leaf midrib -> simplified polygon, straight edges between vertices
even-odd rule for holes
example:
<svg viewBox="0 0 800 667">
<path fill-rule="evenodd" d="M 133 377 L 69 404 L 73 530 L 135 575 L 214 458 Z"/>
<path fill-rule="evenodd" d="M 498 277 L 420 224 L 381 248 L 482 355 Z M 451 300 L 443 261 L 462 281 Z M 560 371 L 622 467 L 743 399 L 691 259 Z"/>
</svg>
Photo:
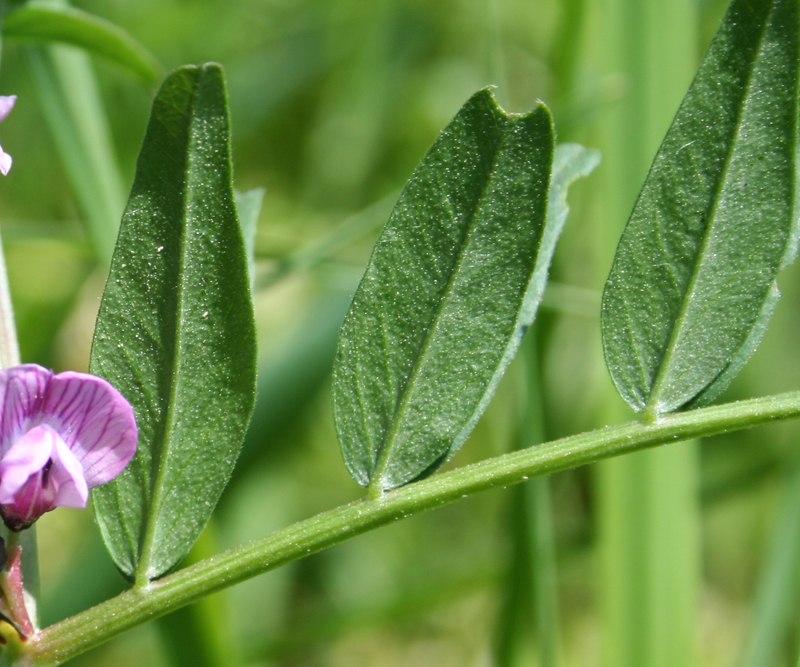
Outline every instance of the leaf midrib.
<svg viewBox="0 0 800 667">
<path fill-rule="evenodd" d="M 721 201 L 720 195 L 726 183 L 731 163 L 742 132 L 742 119 L 747 103 L 751 96 L 752 84 L 756 69 L 757 61 L 761 53 L 765 34 L 771 22 L 775 9 L 775 0 L 773 0 L 771 7 L 759 32 L 760 32 L 744 87 L 744 91 L 736 116 L 736 124 L 731 143 L 731 147 L 725 158 L 723 168 L 714 188 L 714 200 L 708 216 L 709 222 L 703 233 L 703 240 L 692 270 L 692 275 L 685 291 L 681 306 L 673 324 L 669 340 L 657 374 L 644 409 L 652 418 L 660 417 L 659 402 L 660 396 L 665 388 L 664 383 L 673 357 L 676 353 L 680 337 L 685 325 L 691 300 L 690 296 L 694 293 L 712 235 L 718 220 L 717 212 Z"/>
<path fill-rule="evenodd" d="M 522 293 L 522 300 L 509 339 L 498 364 L 493 373 L 473 413 L 454 438 L 450 452 L 460 446 L 473 430 L 478 420 L 482 415 L 498 384 L 512 360 L 516 351 L 529 327 L 533 325 L 539 305 L 542 299 L 557 241 L 558 233 L 549 250 L 543 253 L 543 244 L 548 231 L 561 226 L 558 215 L 550 216 L 550 205 L 554 178 L 552 170 L 547 176 L 548 181 L 544 191 L 545 200 L 543 206 L 544 214 L 536 246 L 534 265 L 528 282 Z M 567 196 L 569 186 L 582 175 L 577 174 L 561 183 L 562 200 L 565 212 L 563 218 L 565 222 L 569 211 Z M 552 169 L 556 153 L 555 136 L 552 132 L 549 163 Z M 541 283 L 533 284 L 538 276 Z M 542 107 L 537 107 L 531 113 L 538 111 Z"/>
<path fill-rule="evenodd" d="M 178 358 L 181 347 L 184 296 L 186 283 L 185 272 L 187 248 L 186 239 L 186 224 L 182 224 L 179 239 L 179 275 L 177 287 L 175 330 L 171 368 L 169 376 L 169 395 L 162 446 L 153 450 L 153 465 L 156 469 L 156 476 L 152 487 L 148 513 L 143 536 L 141 556 L 136 570 L 136 587 L 148 586 L 150 582 L 151 567 L 155 550 L 155 536 L 158 523 L 157 518 L 162 503 L 166 477 L 166 466 L 161 463 L 168 460 L 174 427 L 177 419 L 175 407 L 177 390 L 179 382 L 179 363 Z M 180 196 L 182 200 L 182 222 L 188 220 L 188 197 L 189 175 L 192 165 L 191 148 L 193 141 L 195 118 L 194 110 L 197 98 L 200 80 L 205 72 L 202 66 L 193 82 L 193 89 L 188 107 L 188 127 L 186 137 L 186 150 L 184 164 L 184 176 Z"/>
<path fill-rule="evenodd" d="M 381 492 L 385 489 L 383 483 L 385 473 L 392 458 L 399 426 L 408 404 L 414 387 L 419 378 L 422 366 L 435 336 L 428 335 L 413 362 L 411 373 L 401 389 L 401 399 L 394 411 L 392 425 L 384 441 L 374 470 L 370 479 L 370 487 L 374 488 L 377 482 Z M 492 112 L 499 114 L 499 120 L 503 123 L 502 136 L 497 149 L 492 157 L 491 164 L 487 171 L 487 176 L 481 188 L 481 193 L 470 215 L 469 223 L 453 269 L 441 297 L 435 314 L 428 328 L 431 333 L 435 331 L 444 311 L 442 305 L 446 303 L 451 293 L 476 227 L 476 215 L 486 196 L 488 186 L 493 180 L 492 176 L 498 159 L 507 141 L 508 116 L 495 104 Z M 446 197 L 449 205 L 450 200 Z"/>
</svg>

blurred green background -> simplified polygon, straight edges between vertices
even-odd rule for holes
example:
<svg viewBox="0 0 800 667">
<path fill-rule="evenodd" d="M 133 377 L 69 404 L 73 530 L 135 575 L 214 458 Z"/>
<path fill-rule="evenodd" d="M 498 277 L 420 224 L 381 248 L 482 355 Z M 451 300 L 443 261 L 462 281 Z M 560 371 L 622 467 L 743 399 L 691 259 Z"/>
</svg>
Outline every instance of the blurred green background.
<svg viewBox="0 0 800 667">
<path fill-rule="evenodd" d="M 119 24 L 154 53 L 167 70 L 188 62 L 218 60 L 228 71 L 237 189 L 265 188 L 256 242 L 260 371 L 258 408 L 234 479 L 191 557 L 202 558 L 361 495 L 341 461 L 332 423 L 329 376 L 337 331 L 381 225 L 396 195 L 438 132 L 473 92 L 492 83 L 507 110 L 522 111 L 541 98 L 552 107 L 560 139 L 602 149 L 605 159 L 594 175 L 571 189 L 572 214 L 556 256 L 548 292 L 537 325 L 474 434 L 449 466 L 465 464 L 524 445 L 630 419 L 603 366 L 598 317 L 600 295 L 619 234 L 653 155 L 726 8 L 723 0 L 192 0 L 82 0 L 74 5 Z M 599 666 L 630 667 L 794 665 L 797 655 L 800 548 L 800 480 L 796 460 L 797 424 L 788 423 L 672 447 L 475 498 L 399 523 L 228 590 L 76 658 L 71 665 L 278 666 Z M 14 169 L 0 183 L 0 219 L 24 361 L 84 371 L 107 260 L 85 236 L 85 221 L 120 216 L 132 178 L 153 92 L 105 61 L 8 41 L 3 50 L 1 94 L 18 94 L 17 107 L 0 129 L 3 148 L 14 156 Z M 44 623 L 54 622 L 123 590 L 123 582 L 106 556 L 89 512 L 60 509 L 39 521 Z M 723 400 L 762 395 L 799 388 L 800 275 L 793 266 L 780 279 L 784 295 L 763 345 Z M 93 137 L 98 168 L 87 171 L 70 140 Z M 83 130 L 55 129 L 64 118 Z M 58 97 L 48 71 L 63 85 Z"/>
</svg>

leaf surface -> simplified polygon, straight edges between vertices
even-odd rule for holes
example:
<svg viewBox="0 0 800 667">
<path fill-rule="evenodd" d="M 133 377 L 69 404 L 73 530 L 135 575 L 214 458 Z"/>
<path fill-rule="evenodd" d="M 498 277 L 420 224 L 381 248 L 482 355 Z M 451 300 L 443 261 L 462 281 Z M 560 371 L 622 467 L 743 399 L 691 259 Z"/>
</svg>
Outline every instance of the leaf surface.
<svg viewBox="0 0 800 667">
<path fill-rule="evenodd" d="M 232 188 L 228 112 L 223 73 L 217 64 L 180 68 L 168 77 L 155 100 L 100 310 L 92 350 L 90 371 L 111 381 L 134 406 L 140 434 L 138 454 L 120 477 L 93 491 L 95 511 L 105 541 L 120 571 L 142 583 L 163 575 L 187 553 L 207 521 L 233 469 L 253 407 L 255 391 L 255 335 L 247 261 Z"/>
<path fill-rule="evenodd" d="M 604 293 L 602 311 L 603 342 L 608 367 L 620 393 L 633 408 L 656 416 L 690 404 L 707 402 L 720 393 L 753 352 L 767 324 L 777 297 L 774 284 L 778 272 L 796 255 L 798 215 L 792 210 L 795 204 L 798 121 L 798 3 L 794 0 L 734 0 L 657 154 L 622 237 Z"/>
<path fill-rule="evenodd" d="M 378 492 L 398 487 L 433 471 L 463 443 L 486 405 L 524 330 L 523 307 L 536 266 L 538 248 L 544 233 L 554 138 L 549 111 L 542 105 L 525 115 L 506 115 L 487 88 L 472 97 L 440 135 L 410 179 L 376 245 L 341 332 L 333 380 L 335 420 L 345 461 L 354 479 Z"/>
</svg>

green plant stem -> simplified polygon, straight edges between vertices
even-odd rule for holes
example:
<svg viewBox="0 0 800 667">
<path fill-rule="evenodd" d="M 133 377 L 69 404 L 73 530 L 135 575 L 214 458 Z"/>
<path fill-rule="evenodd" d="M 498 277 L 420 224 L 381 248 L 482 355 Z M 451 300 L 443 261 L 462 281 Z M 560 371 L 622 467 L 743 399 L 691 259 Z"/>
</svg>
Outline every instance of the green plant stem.
<svg viewBox="0 0 800 667">
<path fill-rule="evenodd" d="M 0 240 L 0 368 L 6 368 L 20 364 L 20 354 L 6 267 L 4 253 L 2 246 L 2 240 Z M 0 0 L 0 32 L 2 28 L 6 8 L 4 0 Z M 2 41 L 0 37 L 0 52 L 2 45 Z"/>
<path fill-rule="evenodd" d="M 783 648 L 787 634 L 795 619 L 798 576 L 798 558 L 800 554 L 800 462 L 795 461 L 784 474 L 777 515 L 767 554 L 756 592 L 749 635 L 739 663 L 740 667 L 757 667 L 776 664 Z"/>
<path fill-rule="evenodd" d="M 46 122 L 52 135 L 77 204 L 83 215 L 88 239 L 99 263 L 105 268 L 109 266 L 117 235 L 119 221 L 125 206 L 125 191 L 117 162 L 110 130 L 96 79 L 88 54 L 74 47 L 57 44 L 27 47 L 26 51 L 35 85 L 38 90 Z M 65 0 L 57 0 L 55 7 L 66 8 L 70 4 Z"/>
<path fill-rule="evenodd" d="M 539 667 L 557 667 L 560 663 L 560 641 L 557 560 L 551 501 L 550 476 L 541 476 L 530 480 L 516 489 L 510 500 L 511 518 L 509 525 L 512 548 L 511 564 L 505 583 L 506 602 L 498 620 L 498 639 L 495 651 L 495 667 L 511 667 L 526 665 L 530 662 L 530 653 L 525 650 L 526 645 L 535 644 Z M 540 326 L 536 321 L 524 338 L 517 358 L 521 365 L 518 389 L 522 399 L 521 403 L 519 448 L 538 446 L 546 440 L 546 417 L 539 364 Z"/>
<path fill-rule="evenodd" d="M 528 542 L 526 550 L 532 579 L 534 632 L 538 646 L 539 667 L 556 667 L 561 663 L 558 585 L 558 569 L 551 497 L 550 476 L 540 476 L 521 486 L 527 525 L 526 531 Z M 523 448 L 537 446 L 546 440 L 546 413 L 539 360 L 540 325 L 535 323 L 521 349 L 521 358 L 525 365 L 525 377 L 527 405 L 522 421 L 521 443 Z"/>
<path fill-rule="evenodd" d="M 4 255 L 2 248 L 2 241 L 0 241 L 0 368 L 8 368 L 20 364 L 20 354 L 9 287 Z"/>
<path fill-rule="evenodd" d="M 800 391 L 670 415 L 648 425 L 635 422 L 569 437 L 531 448 L 510 453 L 426 479 L 387 493 L 376 499 L 363 500 L 322 513 L 265 537 L 207 559 L 145 586 L 131 590 L 44 630 L 28 643 L 28 657 L 41 667 L 57 665 L 123 632 L 199 599 L 204 596 L 398 520 L 451 503 L 479 492 L 660 445 L 747 428 L 771 422 L 800 416 Z"/>
</svg>

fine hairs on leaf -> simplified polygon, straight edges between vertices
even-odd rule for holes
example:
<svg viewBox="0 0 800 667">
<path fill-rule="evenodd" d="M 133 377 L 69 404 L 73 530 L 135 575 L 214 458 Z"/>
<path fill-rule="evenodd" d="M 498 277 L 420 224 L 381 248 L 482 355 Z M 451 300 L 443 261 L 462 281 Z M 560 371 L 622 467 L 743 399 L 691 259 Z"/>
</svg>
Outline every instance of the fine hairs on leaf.
<svg viewBox="0 0 800 667">
<path fill-rule="evenodd" d="M 232 186 L 227 99 L 223 74 L 219 64 L 181 67 L 168 77 L 156 97 L 98 317 L 91 357 L 91 371 L 111 381 L 133 405 L 140 433 L 137 455 L 122 475 L 93 493 L 94 508 L 106 544 L 120 572 L 142 585 L 170 570 L 186 555 L 206 523 L 231 474 L 253 407 L 255 391 L 255 333 L 248 263 Z M 249 217 L 257 215 L 257 195 L 253 194 Z"/>
<path fill-rule="evenodd" d="M 536 266 L 536 251 L 544 230 L 554 139 L 550 114 L 543 104 L 525 115 L 509 116 L 501 109 L 488 88 L 475 94 L 441 133 L 406 185 L 377 243 L 342 329 L 333 373 L 334 415 L 345 462 L 354 478 L 377 494 L 431 473 L 461 445 L 484 408 L 521 335 L 520 310 Z"/>
<path fill-rule="evenodd" d="M 169 75 L 155 100 L 97 322 L 90 370 L 110 380 L 133 404 L 140 432 L 138 456 L 120 477 L 94 491 L 93 502 L 103 538 L 118 568 L 136 585 L 129 591 L 45 629 L 20 648 L 21 664 L 57 665 L 122 632 L 248 578 L 298 560 L 376 528 L 484 491 L 653 447 L 800 416 L 800 392 L 669 414 L 664 413 L 713 401 L 756 349 L 778 300 L 776 275 L 797 254 L 798 0 L 735 0 L 654 162 L 621 241 L 604 295 L 602 321 L 605 355 L 617 388 L 633 407 L 646 413 L 641 421 L 572 435 L 428 477 L 462 444 L 486 406 L 541 302 L 554 248 L 566 218 L 568 185 L 595 168 L 600 154 L 573 144 L 556 146 L 550 113 L 542 104 L 527 114 L 506 114 L 487 88 L 473 95 L 444 130 L 412 176 L 379 239 L 342 329 L 333 377 L 335 423 L 347 467 L 369 495 L 170 573 L 197 539 L 231 474 L 254 405 L 255 331 L 251 295 L 254 234 L 261 200 L 261 191 L 233 194 L 228 108 L 222 68 L 214 64 L 183 67 Z M 314 250 L 294 264 L 310 266 L 329 250 Z"/>
<path fill-rule="evenodd" d="M 621 395 L 636 410 L 645 410 L 651 419 L 684 406 L 697 406 L 717 397 L 755 350 L 777 302 L 776 274 L 795 256 L 797 241 L 797 216 L 794 210 L 798 130 L 798 70 L 800 11 L 796 0 L 734 0 L 657 154 L 622 237 L 604 293 L 602 311 L 603 342 L 608 368 Z"/>
</svg>

